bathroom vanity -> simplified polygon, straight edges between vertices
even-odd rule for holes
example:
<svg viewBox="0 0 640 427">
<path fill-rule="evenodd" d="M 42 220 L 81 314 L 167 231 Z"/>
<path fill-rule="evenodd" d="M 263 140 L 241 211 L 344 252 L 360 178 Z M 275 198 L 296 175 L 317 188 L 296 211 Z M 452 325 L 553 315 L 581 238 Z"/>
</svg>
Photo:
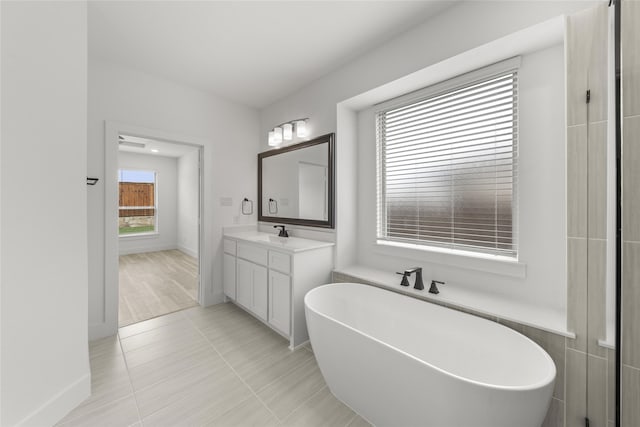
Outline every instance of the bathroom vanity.
<svg viewBox="0 0 640 427">
<path fill-rule="evenodd" d="M 334 255 L 334 243 L 293 237 L 283 238 L 272 234 L 253 231 L 225 232 L 223 241 L 224 249 L 224 295 L 277 332 L 290 340 L 291 350 L 309 340 L 304 310 L 304 296 L 311 289 L 330 282 Z"/>
</svg>

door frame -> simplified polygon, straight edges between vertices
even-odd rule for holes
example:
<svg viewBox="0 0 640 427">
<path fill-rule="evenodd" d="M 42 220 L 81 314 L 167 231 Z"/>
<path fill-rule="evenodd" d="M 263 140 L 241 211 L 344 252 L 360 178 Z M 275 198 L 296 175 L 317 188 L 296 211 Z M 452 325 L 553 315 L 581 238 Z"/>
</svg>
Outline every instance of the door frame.
<svg viewBox="0 0 640 427">
<path fill-rule="evenodd" d="M 122 134 L 190 146 L 198 149 L 199 175 L 198 220 L 198 304 L 205 305 L 205 284 L 211 280 L 207 275 L 207 270 L 203 268 L 203 263 L 205 246 L 204 231 L 204 152 L 206 144 L 206 140 L 196 137 L 153 129 L 112 121 L 105 121 L 105 181 L 104 260 L 104 325 L 111 335 L 118 332 L 119 297 L 119 251 L 118 222 L 118 186 L 117 182 L 119 135 Z"/>
</svg>

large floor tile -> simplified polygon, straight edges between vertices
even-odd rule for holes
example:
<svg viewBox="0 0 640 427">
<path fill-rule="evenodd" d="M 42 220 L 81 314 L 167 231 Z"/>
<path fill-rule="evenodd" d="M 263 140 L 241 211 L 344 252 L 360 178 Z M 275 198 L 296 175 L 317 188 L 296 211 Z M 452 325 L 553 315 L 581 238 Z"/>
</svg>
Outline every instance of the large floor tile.
<svg viewBox="0 0 640 427">
<path fill-rule="evenodd" d="M 79 414 L 74 411 L 70 414 L 58 424 L 61 427 L 77 427 L 129 426 L 139 421 L 138 413 L 133 395 L 130 395 L 97 408 L 87 413 Z"/>
<path fill-rule="evenodd" d="M 356 415 L 354 419 L 348 424 L 348 427 L 371 427 L 372 425 L 364 419 L 358 415 Z"/>
<path fill-rule="evenodd" d="M 185 388 L 165 395 L 164 404 L 155 411 L 149 414 L 144 413 L 149 407 L 139 403 L 144 425 L 157 426 L 183 426 L 202 425 L 221 416 L 231 409 L 252 396 L 251 392 L 235 374 L 216 372 Z"/>
<path fill-rule="evenodd" d="M 211 427 L 274 427 L 280 425 L 278 419 L 254 396 L 251 397 L 226 412 L 218 417 L 207 422 L 204 426 Z"/>
<path fill-rule="evenodd" d="M 294 410 L 326 385 L 314 358 L 302 364 L 276 380 L 261 390 L 258 394 L 260 398 L 275 415 L 281 420 L 286 419 Z"/>
<path fill-rule="evenodd" d="M 118 335 L 113 335 L 108 337 L 93 341 L 89 342 L 89 354 L 91 359 L 101 357 L 114 357 L 118 356 L 122 354 L 122 352 Z"/>
<path fill-rule="evenodd" d="M 274 332 L 270 331 L 266 331 L 257 335 L 236 347 L 223 353 L 225 359 L 235 369 L 242 369 L 247 365 L 251 364 L 260 359 L 274 353 L 281 353 L 285 350 L 288 351 L 288 341 Z"/>
<path fill-rule="evenodd" d="M 203 330 L 202 332 L 215 348 L 223 355 L 239 348 L 251 341 L 263 337 L 264 335 L 273 333 L 269 328 L 255 321 L 250 321 L 246 323 L 232 328 L 224 329 L 215 329 L 211 328 Z"/>
<path fill-rule="evenodd" d="M 183 341 L 189 338 L 195 341 L 202 340 L 203 338 L 199 331 L 185 318 L 169 324 L 161 328 L 154 329 L 121 339 L 122 348 L 125 353 L 157 343 L 163 343 L 170 342 L 174 340 L 179 340 Z"/>
<path fill-rule="evenodd" d="M 353 420 L 356 415 L 353 411 L 333 396 L 328 387 L 325 387 L 306 401 L 284 420 L 283 425 L 292 427 L 297 426 L 313 427 L 328 426 L 346 426 Z"/>
<path fill-rule="evenodd" d="M 201 366 L 205 369 L 212 366 L 225 364 L 218 353 L 208 344 L 201 344 L 181 349 L 162 357 L 156 358 L 146 363 L 134 366 L 129 369 L 129 373 L 134 390 L 139 390 L 170 378 L 181 375 L 185 371 Z"/>
<path fill-rule="evenodd" d="M 230 383 L 238 383 L 242 384 L 230 368 L 224 363 L 216 361 L 206 365 L 196 365 L 164 379 L 150 386 L 140 390 L 136 390 L 136 395 L 141 416 L 143 418 L 155 412 L 168 406 L 173 405 L 180 401 L 185 402 L 187 397 L 197 394 L 198 390 L 206 389 L 210 386 L 217 389 L 223 388 Z"/>
<path fill-rule="evenodd" d="M 263 357 L 237 367 L 234 367 L 244 380 L 256 393 L 262 389 L 287 373 L 295 369 L 299 366 L 314 359 L 313 354 L 305 349 L 299 349 L 293 352 L 287 348 L 283 348 L 262 355 Z"/>
<path fill-rule="evenodd" d="M 126 371 L 126 365 L 124 357 L 122 353 L 115 355 L 108 354 L 94 357 L 90 359 L 90 365 L 92 376 L 101 375 L 117 374 L 122 371 Z"/>
<path fill-rule="evenodd" d="M 201 346 L 210 345 L 203 336 L 192 335 L 188 333 L 183 336 L 179 336 L 172 339 L 162 340 L 153 343 L 128 352 L 124 355 L 129 368 L 152 361 L 189 348 L 195 348 Z"/>
<path fill-rule="evenodd" d="M 174 322 L 185 319 L 185 316 L 181 310 L 173 313 L 147 320 L 132 324 L 131 325 L 119 328 L 119 335 L 121 339 L 168 325 Z"/>
</svg>

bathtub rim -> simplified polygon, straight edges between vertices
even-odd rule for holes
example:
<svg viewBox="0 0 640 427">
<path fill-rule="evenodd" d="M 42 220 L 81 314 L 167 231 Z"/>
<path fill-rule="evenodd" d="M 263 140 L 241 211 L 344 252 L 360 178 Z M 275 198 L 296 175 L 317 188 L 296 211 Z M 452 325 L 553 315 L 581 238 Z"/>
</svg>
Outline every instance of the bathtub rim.
<svg viewBox="0 0 640 427">
<path fill-rule="evenodd" d="M 312 307 L 308 303 L 308 298 L 313 297 L 313 293 L 327 287 L 335 287 L 344 285 L 348 285 L 358 287 L 371 287 L 386 292 L 397 294 L 404 297 L 439 306 L 438 304 L 433 303 L 372 285 L 352 282 L 336 282 L 319 286 L 310 290 L 304 297 L 305 309 L 309 309 L 315 314 L 328 320 L 336 323 L 358 334 L 374 341 L 386 347 L 402 354 L 445 375 L 467 383 L 482 387 L 506 391 L 533 391 L 553 384 L 557 375 L 557 369 L 553 360 L 549 354 L 541 346 L 531 339 L 523 334 L 499 323 L 468 313 L 442 306 L 443 309 L 447 309 L 455 311 L 461 315 L 472 316 L 481 321 L 485 321 L 493 323 L 508 330 L 512 333 L 519 334 L 535 347 L 542 352 L 544 358 L 549 362 L 552 369 L 549 377 L 534 383 L 523 385 L 502 385 L 483 382 L 461 376 L 447 371 L 421 359 L 403 350 L 384 342 L 345 323 L 320 312 Z"/>
</svg>

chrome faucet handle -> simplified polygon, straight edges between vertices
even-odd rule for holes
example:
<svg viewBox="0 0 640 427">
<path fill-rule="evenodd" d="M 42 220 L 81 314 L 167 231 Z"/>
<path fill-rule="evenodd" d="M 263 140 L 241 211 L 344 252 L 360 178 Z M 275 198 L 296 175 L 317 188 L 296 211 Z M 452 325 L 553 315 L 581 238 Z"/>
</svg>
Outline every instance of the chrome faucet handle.
<svg viewBox="0 0 640 427">
<path fill-rule="evenodd" d="M 409 284 L 408 277 L 410 273 L 407 273 L 406 271 L 402 273 L 400 272 L 396 272 L 396 274 L 402 275 L 401 286 L 409 286 Z"/>
<path fill-rule="evenodd" d="M 437 294 L 440 292 L 437 287 L 437 284 L 441 284 L 442 285 L 446 283 L 442 281 L 432 280 L 430 286 L 430 288 L 428 292 L 433 294 Z"/>
</svg>

